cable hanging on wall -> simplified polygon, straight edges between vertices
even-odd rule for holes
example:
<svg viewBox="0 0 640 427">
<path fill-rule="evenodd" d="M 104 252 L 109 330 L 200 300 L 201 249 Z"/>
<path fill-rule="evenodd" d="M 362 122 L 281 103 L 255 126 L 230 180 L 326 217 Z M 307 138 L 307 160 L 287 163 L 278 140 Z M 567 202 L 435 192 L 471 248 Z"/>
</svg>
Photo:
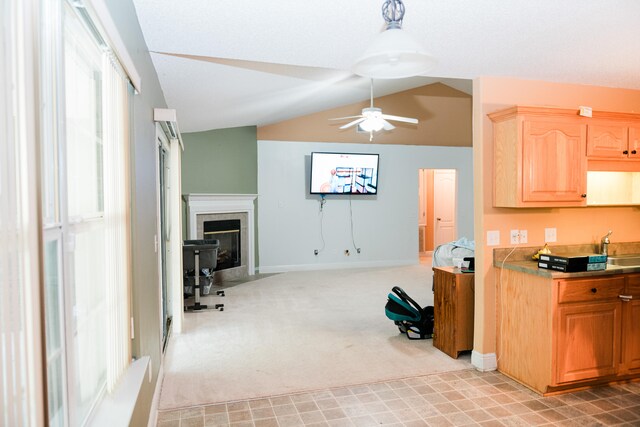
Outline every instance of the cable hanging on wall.
<svg viewBox="0 0 640 427">
<path fill-rule="evenodd" d="M 320 249 L 315 249 L 313 254 L 317 255 L 324 250 L 325 246 L 325 241 L 324 239 L 323 228 L 324 206 L 326 202 L 325 196 L 323 195 L 322 194 L 320 199 L 319 206 L 319 214 L 320 236 L 322 245 Z"/>
<path fill-rule="evenodd" d="M 351 238 L 353 247 L 356 252 L 356 253 L 360 253 L 360 248 L 356 246 L 354 235 L 353 219 L 352 202 L 352 197 L 353 196 L 349 195 L 349 199 L 350 217 L 350 222 Z"/>
</svg>

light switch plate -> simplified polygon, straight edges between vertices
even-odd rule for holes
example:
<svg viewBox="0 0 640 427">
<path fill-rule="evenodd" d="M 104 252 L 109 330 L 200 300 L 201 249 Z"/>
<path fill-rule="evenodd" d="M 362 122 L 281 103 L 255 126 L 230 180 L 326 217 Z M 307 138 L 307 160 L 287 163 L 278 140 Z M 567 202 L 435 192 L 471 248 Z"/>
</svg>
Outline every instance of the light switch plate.
<svg viewBox="0 0 640 427">
<path fill-rule="evenodd" d="M 557 232 L 556 228 L 545 228 L 545 243 L 549 243 L 556 242 L 557 240 Z"/>
<path fill-rule="evenodd" d="M 500 244 L 500 234 L 498 230 L 491 230 L 487 231 L 487 245 L 490 246 L 496 246 Z"/>
</svg>

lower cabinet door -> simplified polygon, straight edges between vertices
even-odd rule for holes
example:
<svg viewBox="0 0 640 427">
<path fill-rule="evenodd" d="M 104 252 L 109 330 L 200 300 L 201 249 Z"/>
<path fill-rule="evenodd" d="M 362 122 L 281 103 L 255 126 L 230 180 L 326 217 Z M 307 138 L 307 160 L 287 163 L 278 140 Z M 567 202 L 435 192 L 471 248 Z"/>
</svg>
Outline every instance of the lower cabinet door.
<svg viewBox="0 0 640 427">
<path fill-rule="evenodd" d="M 625 294 L 631 297 L 630 301 L 623 302 L 625 313 L 622 335 L 622 339 L 624 356 L 623 360 L 626 366 L 626 373 L 636 373 L 640 372 L 640 275 L 630 275 L 627 279 L 627 285 L 625 290 Z"/>
<path fill-rule="evenodd" d="M 556 384 L 613 375 L 617 373 L 621 352 L 620 346 L 621 338 L 621 302 L 608 302 L 604 303 L 576 304 L 560 305 L 558 312 L 558 333 L 556 351 Z"/>
</svg>

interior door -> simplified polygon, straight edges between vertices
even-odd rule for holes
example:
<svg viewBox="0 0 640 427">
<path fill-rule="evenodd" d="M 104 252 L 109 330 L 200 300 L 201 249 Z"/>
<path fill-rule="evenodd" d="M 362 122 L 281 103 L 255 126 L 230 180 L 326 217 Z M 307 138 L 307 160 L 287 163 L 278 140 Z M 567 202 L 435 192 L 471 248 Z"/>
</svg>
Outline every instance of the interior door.
<svg viewBox="0 0 640 427">
<path fill-rule="evenodd" d="M 444 243 L 454 241 L 456 237 L 456 171 L 447 169 L 434 170 L 434 183 L 433 187 L 434 201 L 434 247 Z"/>
</svg>

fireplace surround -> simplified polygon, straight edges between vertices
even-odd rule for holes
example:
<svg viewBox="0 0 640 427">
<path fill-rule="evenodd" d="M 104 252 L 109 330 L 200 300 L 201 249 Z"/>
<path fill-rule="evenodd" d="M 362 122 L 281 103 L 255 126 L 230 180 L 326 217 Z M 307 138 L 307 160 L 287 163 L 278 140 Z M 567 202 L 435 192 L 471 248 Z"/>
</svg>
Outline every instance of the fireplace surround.
<svg viewBox="0 0 640 427">
<path fill-rule="evenodd" d="M 239 222 L 239 238 L 238 245 L 240 265 L 214 272 L 214 281 L 218 283 L 227 280 L 242 278 L 255 273 L 255 265 L 254 256 L 255 252 L 254 211 L 254 201 L 258 195 L 232 194 L 188 194 L 183 197 L 187 206 L 187 230 L 188 238 L 193 240 L 202 239 L 218 238 L 215 234 L 205 233 L 205 223 L 213 221 L 222 221 L 225 225 L 235 221 Z M 222 230 L 230 232 L 232 230 Z"/>
</svg>

